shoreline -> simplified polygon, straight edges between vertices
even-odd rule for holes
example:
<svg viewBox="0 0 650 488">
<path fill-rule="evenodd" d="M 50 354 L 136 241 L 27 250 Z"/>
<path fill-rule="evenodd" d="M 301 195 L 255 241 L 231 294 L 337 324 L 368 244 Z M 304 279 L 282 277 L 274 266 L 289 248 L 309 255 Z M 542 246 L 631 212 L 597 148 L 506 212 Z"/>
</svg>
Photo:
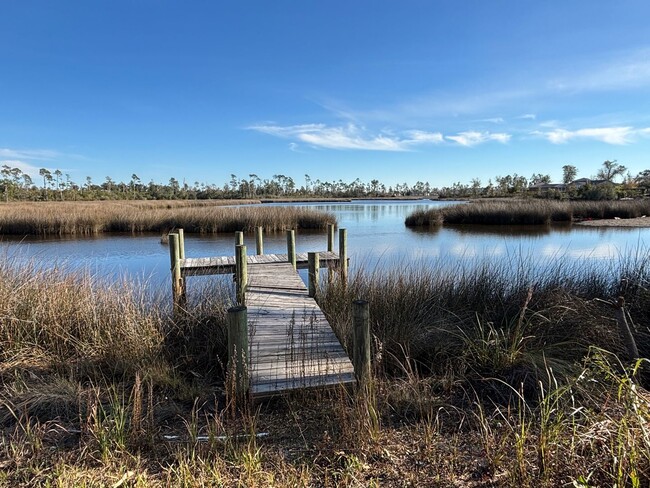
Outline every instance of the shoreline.
<svg viewBox="0 0 650 488">
<path fill-rule="evenodd" d="M 614 227 L 637 228 L 643 228 L 650 227 L 650 217 L 642 217 L 623 219 L 608 219 L 586 220 L 573 223 L 576 225 L 592 227 Z"/>
</svg>

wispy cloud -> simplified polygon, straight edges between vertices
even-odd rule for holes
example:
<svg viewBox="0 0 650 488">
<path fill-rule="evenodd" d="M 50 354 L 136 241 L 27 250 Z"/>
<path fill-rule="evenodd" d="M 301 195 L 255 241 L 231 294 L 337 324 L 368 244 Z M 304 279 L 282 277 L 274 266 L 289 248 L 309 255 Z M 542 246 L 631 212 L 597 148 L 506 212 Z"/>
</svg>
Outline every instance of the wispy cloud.
<svg viewBox="0 0 650 488">
<path fill-rule="evenodd" d="M 536 120 L 537 117 L 536 114 L 528 113 L 527 114 L 523 114 L 515 118 L 518 118 L 516 119 L 531 120 Z"/>
<path fill-rule="evenodd" d="M 603 91 L 627 89 L 650 86 L 650 48 L 645 48 L 628 53 L 618 53 L 609 60 L 588 66 L 584 66 L 579 69 L 565 75 L 549 81 L 548 88 L 561 91 Z"/>
<path fill-rule="evenodd" d="M 465 131 L 453 136 L 447 136 L 444 138 L 455 142 L 463 146 L 473 146 L 487 142 L 494 141 L 502 143 L 507 143 L 511 138 L 511 134 L 501 133 L 480 132 L 474 131 Z"/>
<path fill-rule="evenodd" d="M 444 141 L 442 134 L 416 130 L 405 132 L 402 136 L 389 133 L 372 134 L 363 128 L 352 124 L 344 126 L 333 127 L 322 124 L 306 124 L 290 126 L 282 126 L 269 124 L 251 126 L 249 129 L 278 137 L 292 139 L 312 146 L 331 149 L 371 150 L 376 151 L 407 151 L 418 145 L 440 143 Z M 290 146 L 292 150 L 297 146 Z"/>
<path fill-rule="evenodd" d="M 624 127 L 614 127 L 586 128 L 574 130 L 569 130 L 558 128 L 551 131 L 542 132 L 540 131 L 535 132 L 534 135 L 539 135 L 545 138 L 553 144 L 562 144 L 567 143 L 573 140 L 594 140 L 613 145 L 625 145 L 633 142 L 640 136 L 650 136 L 650 128 L 637 129 L 623 126 Z"/>
<path fill-rule="evenodd" d="M 32 177 L 35 177 L 39 175 L 39 168 L 35 166 L 24 161 L 18 160 L 7 159 L 5 160 L 0 160 L 0 166 L 6 165 L 12 168 L 16 168 L 20 169 L 23 173 L 27 174 Z"/>
<path fill-rule="evenodd" d="M 489 118 L 481 119 L 477 120 L 477 122 L 486 122 L 496 124 L 502 124 L 505 122 L 503 118 L 501 117 L 491 117 L 493 118 Z"/>
<path fill-rule="evenodd" d="M 47 161 L 55 160 L 63 155 L 57 151 L 46 149 L 20 149 L 0 148 L 0 158 L 11 158 L 19 160 L 24 159 L 30 160 Z"/>
<path fill-rule="evenodd" d="M 464 146 L 472 146 L 483 143 L 493 141 L 504 143 L 509 141 L 511 136 L 504 133 L 497 133 L 469 131 L 447 136 L 439 132 L 433 132 L 421 130 L 413 130 L 405 131 L 399 134 L 384 132 L 377 134 L 370 133 L 364 128 L 351 124 L 345 126 L 331 127 L 324 124 L 306 124 L 290 126 L 282 126 L 269 124 L 251 126 L 249 129 L 282 138 L 292 139 L 316 147 L 331 149 L 342 149 L 384 151 L 408 151 L 423 145 L 435 145 L 452 142 Z M 292 142 L 289 149 L 295 150 L 297 146 Z"/>
</svg>

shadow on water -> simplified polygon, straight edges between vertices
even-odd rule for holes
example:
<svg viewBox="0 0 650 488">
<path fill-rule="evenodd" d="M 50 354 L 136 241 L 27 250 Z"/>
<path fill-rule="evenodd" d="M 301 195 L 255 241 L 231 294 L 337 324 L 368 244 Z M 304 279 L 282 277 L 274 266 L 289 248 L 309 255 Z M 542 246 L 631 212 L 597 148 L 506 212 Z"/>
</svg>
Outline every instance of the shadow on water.
<svg viewBox="0 0 650 488">
<path fill-rule="evenodd" d="M 417 227 L 405 227 L 411 232 L 415 234 L 423 234 L 434 235 L 440 232 L 442 228 L 452 233 L 456 233 L 462 235 L 472 235 L 479 236 L 483 235 L 509 237 L 522 237 L 529 236 L 533 237 L 547 235 L 554 233 L 570 233 L 572 230 L 572 224 L 532 225 L 487 225 L 465 224 L 448 224 L 443 226 Z"/>
</svg>

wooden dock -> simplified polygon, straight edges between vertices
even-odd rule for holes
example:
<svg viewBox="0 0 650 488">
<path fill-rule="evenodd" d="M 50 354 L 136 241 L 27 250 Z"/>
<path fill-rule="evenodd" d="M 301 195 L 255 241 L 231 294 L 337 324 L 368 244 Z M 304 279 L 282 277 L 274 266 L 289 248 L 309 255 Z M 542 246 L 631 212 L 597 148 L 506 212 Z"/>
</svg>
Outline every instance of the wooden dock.
<svg viewBox="0 0 650 488">
<path fill-rule="evenodd" d="M 229 367 L 234 367 L 238 378 L 244 368 L 249 397 L 256 399 L 276 395 L 299 389 L 328 387 L 356 382 L 354 365 L 314 298 L 319 268 L 341 268 L 342 276 L 347 274 L 347 235 L 345 229 L 340 229 L 339 254 L 333 252 L 333 225 L 328 230 L 328 250 L 316 253 L 296 253 L 294 231 L 287 231 L 288 254 L 268 254 L 246 255 L 241 232 L 237 237 L 236 256 L 185 258 L 182 230 L 169 234 L 172 269 L 172 287 L 175 306 L 186 306 L 186 277 L 234 273 L 238 290 L 237 294 L 240 305 L 238 312 L 245 311 L 246 319 L 242 318 L 232 342 L 229 330 Z M 305 285 L 296 270 L 309 268 L 310 288 Z M 236 354 L 240 354 L 236 368 L 232 360 Z M 263 248 L 260 237 L 257 244 L 258 252 Z M 238 268 L 238 262 L 247 264 Z"/>
<path fill-rule="evenodd" d="M 248 282 L 245 301 L 248 312 L 250 361 L 249 368 L 250 394 L 254 397 L 266 396 L 301 388 L 322 387 L 355 382 L 354 369 L 351 361 L 315 300 L 309 297 L 307 288 L 289 262 L 273 262 L 262 264 L 251 264 L 248 269 Z"/>
<path fill-rule="evenodd" d="M 235 256 L 221 256 L 217 257 L 189 258 L 180 259 L 181 276 L 201 276 L 219 274 L 233 274 L 236 270 Z M 247 262 L 249 266 L 259 264 L 288 263 L 288 254 L 265 254 L 263 255 L 251 255 L 247 256 Z M 320 252 L 320 267 L 338 267 L 340 263 L 339 255 L 333 252 Z M 308 253 L 296 253 L 296 263 L 298 269 L 306 269 L 308 265 Z"/>
</svg>

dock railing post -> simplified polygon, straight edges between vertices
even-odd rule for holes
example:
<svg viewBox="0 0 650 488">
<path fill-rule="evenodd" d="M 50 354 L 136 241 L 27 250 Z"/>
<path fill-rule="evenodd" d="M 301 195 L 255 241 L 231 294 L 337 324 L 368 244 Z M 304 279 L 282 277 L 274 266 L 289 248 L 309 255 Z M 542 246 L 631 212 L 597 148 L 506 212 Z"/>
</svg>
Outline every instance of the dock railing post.
<svg viewBox="0 0 650 488">
<path fill-rule="evenodd" d="M 330 252 L 334 252 L 334 239 L 335 231 L 334 224 L 327 224 L 327 251 Z"/>
<path fill-rule="evenodd" d="M 179 248 L 179 258 L 183 261 L 185 258 L 185 251 L 184 234 L 184 230 L 181 228 L 177 229 Z M 185 304 L 187 294 L 186 279 L 181 275 L 181 301 Z"/>
<path fill-rule="evenodd" d="M 264 254 L 263 243 L 263 227 L 259 226 L 255 228 L 256 244 L 256 254 L 258 255 L 262 255 Z"/>
<path fill-rule="evenodd" d="M 245 294 L 247 282 L 247 250 L 245 245 L 237 245 L 236 248 L 235 258 L 236 266 L 236 283 L 237 287 L 236 291 L 238 304 L 242 306 L 245 305 Z"/>
<path fill-rule="evenodd" d="M 184 233 L 184 229 L 180 228 L 175 232 L 178 234 L 179 246 L 179 255 L 180 259 L 185 259 L 185 254 Z"/>
<path fill-rule="evenodd" d="M 175 233 L 169 233 L 168 237 L 169 239 L 170 257 L 172 285 L 172 292 L 174 312 L 178 312 L 185 299 L 183 289 L 180 261 L 180 243 L 179 234 Z"/>
<path fill-rule="evenodd" d="M 249 351 L 248 342 L 247 308 L 241 305 L 228 309 L 228 328 L 227 332 L 228 344 L 228 384 L 227 393 L 231 395 L 236 407 L 242 403 L 245 399 L 249 387 L 248 368 L 248 355 Z"/>
<path fill-rule="evenodd" d="M 355 300 L 353 303 L 353 364 L 355 373 L 358 383 L 361 387 L 367 386 L 371 378 L 370 329 L 369 302 L 364 300 Z"/>
<path fill-rule="evenodd" d="M 235 245 L 243 245 L 244 243 L 244 235 L 243 231 L 236 231 L 235 234 Z"/>
<path fill-rule="evenodd" d="M 297 267 L 296 258 L 296 247 L 295 234 L 295 230 L 287 230 L 287 253 L 288 261 L 293 265 L 294 271 Z"/>
<path fill-rule="evenodd" d="M 327 224 L 327 252 L 334 252 L 335 228 L 334 224 Z M 333 280 L 334 272 L 331 262 L 328 266 L 328 284 L 331 284 Z"/>
<path fill-rule="evenodd" d="M 347 255 L 347 229 L 339 229 L 339 256 L 340 264 L 341 276 L 344 281 L 347 281 L 348 266 Z"/>
<path fill-rule="evenodd" d="M 318 252 L 308 252 L 308 283 L 309 297 L 315 298 L 317 293 L 319 282 L 319 275 L 320 261 Z"/>
</svg>

